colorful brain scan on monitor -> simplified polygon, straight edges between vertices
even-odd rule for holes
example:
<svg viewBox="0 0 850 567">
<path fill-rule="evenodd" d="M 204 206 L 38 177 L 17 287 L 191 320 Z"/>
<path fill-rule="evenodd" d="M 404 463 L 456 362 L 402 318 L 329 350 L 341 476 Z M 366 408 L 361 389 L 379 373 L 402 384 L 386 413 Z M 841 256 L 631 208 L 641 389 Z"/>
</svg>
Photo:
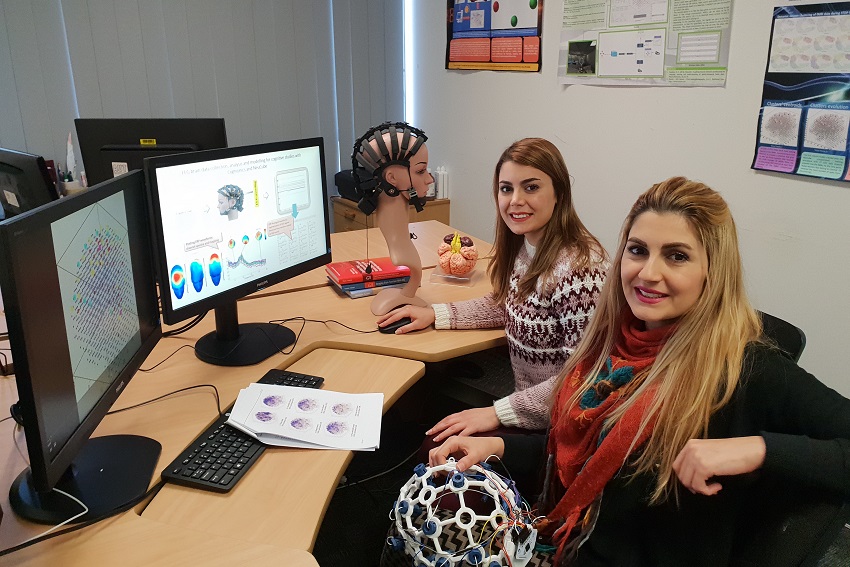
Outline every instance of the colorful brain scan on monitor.
<svg viewBox="0 0 850 567">
<path fill-rule="evenodd" d="M 262 345 L 268 347 L 265 358 L 293 341 L 290 330 L 280 326 L 237 325 L 234 301 L 253 292 L 330 262 L 329 218 L 326 205 L 327 199 L 322 142 L 319 138 L 183 154 L 147 160 L 146 166 L 154 207 L 154 222 L 159 254 L 164 319 L 170 324 L 215 308 L 219 320 L 231 309 L 229 331 L 219 322 L 215 336 L 200 340 L 196 351 L 201 359 L 216 364 L 232 365 L 256 363 L 258 354 L 233 361 L 231 351 Z M 282 344 L 276 336 L 280 333 L 288 335 Z"/>
</svg>

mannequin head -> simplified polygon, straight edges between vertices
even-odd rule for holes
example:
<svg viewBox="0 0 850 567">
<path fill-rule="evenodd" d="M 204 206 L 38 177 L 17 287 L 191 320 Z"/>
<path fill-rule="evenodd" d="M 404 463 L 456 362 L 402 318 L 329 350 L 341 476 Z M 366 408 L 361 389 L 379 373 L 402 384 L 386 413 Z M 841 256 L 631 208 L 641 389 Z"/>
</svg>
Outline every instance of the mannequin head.
<svg viewBox="0 0 850 567">
<path fill-rule="evenodd" d="M 403 122 L 387 122 L 371 128 L 362 136 L 355 141 L 352 157 L 352 165 L 356 183 L 356 189 L 361 198 L 358 206 L 369 216 L 378 206 L 378 195 L 383 194 L 390 197 L 401 197 L 415 206 L 417 211 L 421 211 L 424 205 L 424 197 L 428 185 L 434 181 L 427 169 L 428 153 L 425 143 L 427 137 L 422 131 Z"/>
<path fill-rule="evenodd" d="M 227 216 L 230 221 L 238 217 L 238 212 L 243 211 L 244 192 L 237 186 L 229 184 L 218 189 L 218 207 L 219 211 L 222 216 Z"/>
<path fill-rule="evenodd" d="M 358 207 L 368 215 L 376 211 L 376 223 L 386 241 L 391 260 L 396 265 L 407 265 L 411 271 L 410 281 L 403 287 L 382 290 L 372 302 L 372 312 L 376 315 L 382 315 L 399 306 L 408 304 L 424 306 L 426 302 L 415 296 L 422 279 L 421 261 L 416 249 L 410 240 L 408 204 L 413 204 L 418 212 L 422 210 L 427 185 L 432 183 L 433 179 L 427 169 L 428 161 L 428 151 L 424 144 L 427 138 L 423 132 L 403 122 L 388 122 L 370 129 L 355 142 L 352 163 L 357 192 L 360 197 Z"/>
</svg>

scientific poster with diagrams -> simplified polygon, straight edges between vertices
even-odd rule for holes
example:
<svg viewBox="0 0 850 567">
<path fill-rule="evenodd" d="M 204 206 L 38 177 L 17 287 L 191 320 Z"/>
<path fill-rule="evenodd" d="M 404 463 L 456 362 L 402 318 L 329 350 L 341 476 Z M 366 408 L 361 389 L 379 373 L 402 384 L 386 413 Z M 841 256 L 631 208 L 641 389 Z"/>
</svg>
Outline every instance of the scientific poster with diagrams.
<svg viewBox="0 0 850 567">
<path fill-rule="evenodd" d="M 541 45 L 543 0 L 489 0 L 483 1 L 447 0 L 447 30 L 446 69 L 514 71 L 539 71 L 541 67 Z"/>
<path fill-rule="evenodd" d="M 778 7 L 774 9 L 772 32 L 760 112 L 753 169 L 765 170 L 823 178 L 850 181 L 850 169 L 848 165 L 848 131 L 850 127 L 850 81 L 850 2 Z"/>
<path fill-rule="evenodd" d="M 564 0 L 559 54 L 558 73 L 560 83 L 566 84 L 685 86 L 724 86 L 728 67 L 732 0 Z"/>
</svg>

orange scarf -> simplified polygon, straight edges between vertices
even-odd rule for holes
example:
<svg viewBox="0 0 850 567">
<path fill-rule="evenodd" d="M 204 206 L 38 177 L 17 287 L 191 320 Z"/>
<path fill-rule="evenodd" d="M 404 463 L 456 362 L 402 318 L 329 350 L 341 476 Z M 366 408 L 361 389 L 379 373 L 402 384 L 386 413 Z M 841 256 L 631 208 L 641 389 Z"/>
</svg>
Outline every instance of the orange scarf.
<svg viewBox="0 0 850 567">
<path fill-rule="evenodd" d="M 620 335 L 603 369 L 595 379 L 593 387 L 585 393 L 573 407 L 567 408 L 568 400 L 583 384 L 589 369 L 585 361 L 580 364 L 558 392 L 553 410 L 548 446 L 549 455 L 554 455 L 556 468 L 560 483 L 567 490 L 546 517 L 551 521 L 564 522 L 552 537 L 561 555 L 572 531 L 583 513 L 598 497 L 607 483 L 619 473 L 629 455 L 644 444 L 652 432 L 654 420 L 650 421 L 638 437 L 641 420 L 653 399 L 653 391 L 646 391 L 609 431 L 603 428 L 607 416 L 628 398 L 624 394 L 634 389 L 633 378 L 652 365 L 673 328 L 669 326 L 649 331 L 643 330 L 643 322 L 636 319 L 628 309 L 624 314 Z"/>
</svg>

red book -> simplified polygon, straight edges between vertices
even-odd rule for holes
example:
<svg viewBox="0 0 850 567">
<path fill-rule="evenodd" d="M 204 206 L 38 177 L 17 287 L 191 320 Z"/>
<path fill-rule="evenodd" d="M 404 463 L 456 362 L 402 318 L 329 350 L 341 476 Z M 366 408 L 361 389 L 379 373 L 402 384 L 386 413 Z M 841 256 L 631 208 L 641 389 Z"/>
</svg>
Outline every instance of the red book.
<svg viewBox="0 0 850 567">
<path fill-rule="evenodd" d="M 332 262 L 326 265 L 326 272 L 329 278 L 338 284 L 346 284 L 380 280 L 410 276 L 410 269 L 406 266 L 395 266 L 388 257 L 371 259 L 371 273 L 366 273 L 367 260 L 358 260 L 339 262 Z"/>
</svg>

